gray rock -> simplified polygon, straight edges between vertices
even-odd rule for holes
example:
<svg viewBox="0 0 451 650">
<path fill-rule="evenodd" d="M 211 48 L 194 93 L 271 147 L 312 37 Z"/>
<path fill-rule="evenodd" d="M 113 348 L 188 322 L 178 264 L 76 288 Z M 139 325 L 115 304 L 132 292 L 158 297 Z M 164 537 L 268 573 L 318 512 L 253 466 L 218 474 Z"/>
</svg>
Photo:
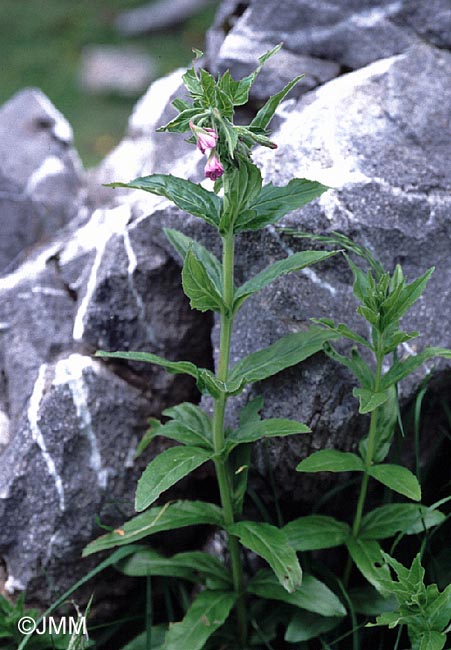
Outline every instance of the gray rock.
<svg viewBox="0 0 451 650">
<path fill-rule="evenodd" d="M 441 47 L 449 47 L 451 10 L 448 0 L 435 0 L 433 7 L 424 5 L 423 0 L 367 0 L 361 3 L 350 0 L 336 0 L 312 3 L 305 0 L 285 0 L 281 3 L 275 3 L 270 0 L 253 0 L 249 3 L 230 3 L 226 5 L 230 19 L 223 12 L 217 21 L 207 49 L 207 54 L 214 67 L 216 59 L 226 62 L 233 73 L 251 58 L 255 61 L 269 46 L 283 41 L 285 49 L 293 55 L 314 57 L 311 69 L 307 60 L 302 61 L 302 69 L 313 82 L 318 76 L 319 60 L 341 66 L 342 70 L 357 69 L 379 59 L 403 52 L 409 47 L 424 40 Z M 325 78 L 333 69 L 323 68 Z M 292 69 L 291 76 L 296 75 L 297 69 Z"/>
<path fill-rule="evenodd" d="M 136 96 L 145 91 L 156 74 L 156 68 L 155 63 L 151 56 L 144 51 L 131 47 L 120 47 L 96 45 L 85 47 L 82 52 L 79 75 L 79 84 L 83 90 L 96 94 L 115 93 L 125 96 Z"/>
<path fill-rule="evenodd" d="M 0 245 L 0 271 L 15 263 L 23 250 L 35 243 L 46 239 L 75 216 L 83 200 L 82 165 L 72 145 L 72 129 L 64 117 L 38 89 L 27 89 L 18 93 L 0 108 L 0 218 L 2 233 Z"/>
<path fill-rule="evenodd" d="M 152 366 L 107 363 L 91 358 L 95 349 L 149 349 L 172 358 L 188 357 L 203 365 L 211 365 L 210 316 L 192 312 L 180 286 L 180 267 L 159 243 L 161 227 L 148 217 L 163 203 L 160 199 L 146 202 L 143 210 L 133 194 L 120 196 L 120 206 L 92 211 L 89 205 L 67 200 L 67 211 L 74 215 L 72 221 L 48 243 L 35 248 L 17 268 L 0 279 L 0 518 L 0 555 L 7 568 L 6 590 L 27 590 L 28 597 L 46 605 L 54 598 L 54 587 L 59 593 L 88 571 L 92 563 L 79 560 L 84 543 L 101 532 L 95 521 L 98 514 L 104 523 L 117 524 L 133 513 L 133 496 L 140 471 L 159 448 L 158 444 L 137 464 L 132 463 L 134 452 L 150 415 L 159 415 L 165 406 L 196 397 L 192 381 L 166 374 Z M 14 153 L 18 158 L 25 155 L 19 145 Z M 172 496 L 181 495 L 178 487 Z M 30 189 L 30 201 L 35 195 Z"/>
<path fill-rule="evenodd" d="M 115 22 L 117 28 L 120 33 L 124 35 L 129 36 L 158 31 L 162 31 L 166 29 L 182 23 L 199 11 L 211 4 L 211 0 L 158 0 L 156 2 L 125 12 L 119 15 Z"/>
<path fill-rule="evenodd" d="M 284 224 L 315 233 L 337 230 L 370 247 L 389 269 L 401 262 L 409 280 L 418 277 L 434 263 L 436 270 L 425 294 L 410 312 L 407 329 L 420 330 L 422 337 L 405 346 L 401 353 L 406 355 L 429 344 L 451 347 L 451 334 L 444 325 L 449 319 L 451 277 L 449 263 L 451 232 L 449 217 L 451 183 L 446 163 L 451 152 L 451 139 L 444 126 L 451 119 L 451 54 L 423 45 L 398 56 L 384 60 L 330 82 L 283 111 L 284 122 L 272 138 L 279 144 L 276 152 L 256 151 L 254 158 L 262 166 L 266 182 L 285 183 L 293 176 L 317 179 L 334 188 L 313 203 L 286 218 Z M 319 357 L 263 383 L 255 389 L 265 396 L 265 417 L 282 416 L 302 420 L 312 427 L 314 435 L 271 442 L 271 465 L 281 492 L 294 498 L 315 498 L 303 476 L 301 481 L 293 468 L 310 450 L 333 446 L 349 451 L 365 424 L 356 414 L 356 401 L 351 395 L 352 379 L 343 369 Z M 333 258 L 321 266 L 281 279 L 247 302 L 236 322 L 232 356 L 234 360 L 275 341 L 279 336 L 308 326 L 310 317 L 329 317 L 362 329 L 362 322 L 355 313 L 356 305 L 352 295 L 350 274 L 341 258 Z M 243 235 L 238 246 L 238 279 L 243 280 L 285 254 L 308 247 L 307 241 L 287 238 L 270 228 L 261 233 Z M 400 385 L 403 404 L 413 397 L 424 374 L 435 365 L 440 370 L 437 382 L 449 381 L 449 363 L 435 361 L 426 365 L 414 378 Z M 259 455 L 259 468 L 264 472 L 263 456 Z M 214 338 L 217 351 L 218 333 L 216 329 Z"/>
</svg>

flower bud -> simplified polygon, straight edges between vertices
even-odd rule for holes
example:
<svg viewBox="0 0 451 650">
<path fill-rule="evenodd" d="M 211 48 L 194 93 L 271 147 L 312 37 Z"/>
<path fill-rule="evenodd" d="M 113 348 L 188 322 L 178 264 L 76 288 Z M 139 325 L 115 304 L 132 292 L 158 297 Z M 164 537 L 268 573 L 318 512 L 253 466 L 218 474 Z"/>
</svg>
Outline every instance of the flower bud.
<svg viewBox="0 0 451 650">
<path fill-rule="evenodd" d="M 220 161 L 213 150 L 209 157 L 204 170 L 205 176 L 214 181 L 221 177 L 224 173 L 224 169 Z"/>
</svg>

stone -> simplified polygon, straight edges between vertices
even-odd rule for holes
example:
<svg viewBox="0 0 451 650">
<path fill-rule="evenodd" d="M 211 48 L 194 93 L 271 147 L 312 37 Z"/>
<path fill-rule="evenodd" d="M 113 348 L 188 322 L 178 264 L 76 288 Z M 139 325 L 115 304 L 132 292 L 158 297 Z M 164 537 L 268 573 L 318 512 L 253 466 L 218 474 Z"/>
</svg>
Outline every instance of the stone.
<svg viewBox="0 0 451 650">
<path fill-rule="evenodd" d="M 115 93 L 124 96 L 138 96 L 147 89 L 150 83 L 156 77 L 156 65 L 151 56 L 144 51 L 130 46 L 125 47 L 101 45 L 92 45 L 84 48 L 81 57 L 79 75 L 79 83 L 81 88 L 89 93 L 98 94 Z"/>
<path fill-rule="evenodd" d="M 440 47 L 449 48 L 451 9 L 448 0 L 434 0 L 433 5 L 425 6 L 422 0 L 366 0 L 360 3 L 353 0 L 336 0 L 312 3 L 305 0 L 288 0 L 281 5 L 268 0 L 252 0 L 244 3 L 229 2 L 226 6 L 229 18 L 222 12 L 217 21 L 207 51 L 210 61 L 225 61 L 233 74 L 250 58 L 254 60 L 270 46 L 283 41 L 285 50 L 293 56 L 313 57 L 313 68 L 309 67 L 308 60 L 304 60 L 302 69 L 312 81 L 317 77 L 320 64 L 330 62 L 340 67 L 341 71 L 360 68 L 374 61 L 403 52 L 413 45 L 420 45 L 424 40 Z M 332 69 L 325 67 L 323 73 L 327 76 Z M 291 71 L 293 77 L 296 73 L 297 68 Z"/>
<path fill-rule="evenodd" d="M 2 234 L 0 245 L 0 272 L 12 268 L 21 259 L 21 254 L 29 247 L 48 238 L 57 230 L 69 222 L 77 213 L 84 196 L 83 173 L 81 162 L 72 145 L 73 135 L 71 126 L 60 112 L 51 104 L 39 89 L 25 89 L 16 94 L 0 108 L 0 219 Z"/>
<path fill-rule="evenodd" d="M 116 27 L 120 33 L 126 36 L 130 36 L 159 31 L 163 31 L 173 26 L 181 24 L 193 15 L 211 4 L 211 0 L 157 0 L 157 1 L 122 13 L 118 16 L 115 22 Z"/>
<path fill-rule="evenodd" d="M 92 358 L 96 349 L 147 349 L 174 359 L 184 355 L 202 365 L 211 366 L 211 316 L 192 312 L 180 286 L 180 266 L 159 241 L 162 227 L 150 218 L 165 202 L 154 196 L 144 204 L 138 202 L 134 193 L 118 193 L 118 206 L 95 208 L 88 196 L 82 204 L 77 197 L 67 196 L 66 209 L 74 218 L 50 239 L 29 251 L 23 261 L 0 279 L 0 518 L 0 555 L 6 566 L 6 591 L 27 590 L 27 597 L 46 606 L 54 597 L 53 584 L 59 593 L 71 585 L 97 562 L 97 558 L 81 562 L 82 546 L 101 532 L 95 520 L 98 515 L 105 524 L 117 525 L 133 513 L 133 499 L 138 477 L 150 458 L 162 448 L 157 444 L 136 464 L 133 459 L 137 444 L 146 429 L 148 416 L 159 416 L 165 407 L 181 401 L 199 399 L 191 379 L 169 375 L 152 365 L 111 363 Z M 186 492 L 186 481 L 173 491 L 174 498 Z M 18 158 L 25 154 L 19 147 L 14 153 Z M 20 130 L 20 117 L 15 118 Z"/>
<path fill-rule="evenodd" d="M 451 319 L 450 304 L 451 271 L 449 266 L 451 187 L 447 161 L 451 152 L 451 139 L 445 126 L 451 118 L 451 54 L 423 44 L 397 56 L 382 60 L 331 81 L 281 112 L 282 126 L 271 137 L 279 145 L 275 153 L 257 149 L 253 157 L 262 169 L 266 183 L 285 184 L 294 176 L 316 179 L 334 188 L 312 203 L 286 217 L 283 224 L 314 233 L 344 232 L 358 243 L 368 246 L 389 270 L 401 262 L 408 279 L 414 280 L 433 264 L 437 267 L 424 295 L 409 313 L 407 330 L 420 330 L 422 337 L 402 346 L 401 357 L 430 345 L 451 347 L 451 333 L 442 325 Z M 262 383 L 253 390 L 265 396 L 264 416 L 297 418 L 313 428 L 313 436 L 292 437 L 270 442 L 270 465 L 282 498 L 315 500 L 315 493 L 306 477 L 299 478 L 293 468 L 312 450 L 333 447 L 350 451 L 366 423 L 356 414 L 357 402 L 352 396 L 353 380 L 345 369 L 318 355 L 311 360 Z M 337 256 L 317 267 L 283 277 L 246 302 L 235 323 L 232 361 L 274 342 L 281 335 L 308 327 L 310 318 L 330 317 L 366 331 L 362 320 L 355 314 L 356 304 L 351 291 L 352 277 L 344 261 Z M 240 282 L 286 254 L 311 246 L 307 241 L 290 238 L 271 227 L 260 233 L 242 235 L 238 244 L 237 277 Z M 417 375 L 399 386 L 403 405 L 413 398 L 426 372 L 435 366 L 437 385 L 449 385 L 450 363 L 436 360 L 425 365 Z M 261 473 L 267 472 L 262 449 L 256 456 Z M 216 326 L 214 336 L 216 355 L 218 347 L 218 331 Z"/>
</svg>

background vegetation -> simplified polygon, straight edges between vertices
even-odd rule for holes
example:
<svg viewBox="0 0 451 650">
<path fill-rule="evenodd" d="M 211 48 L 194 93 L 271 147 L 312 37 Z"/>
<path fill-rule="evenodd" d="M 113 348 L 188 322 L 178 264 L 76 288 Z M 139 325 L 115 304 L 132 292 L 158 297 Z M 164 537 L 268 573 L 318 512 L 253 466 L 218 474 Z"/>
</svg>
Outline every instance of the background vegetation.
<svg viewBox="0 0 451 650">
<path fill-rule="evenodd" d="M 0 103 L 4 103 L 16 92 L 25 87 L 34 86 L 41 88 L 72 125 L 75 133 L 75 144 L 86 166 L 95 165 L 120 140 L 132 108 L 138 97 L 121 97 L 117 95 L 90 95 L 79 88 L 78 75 L 81 52 L 86 45 L 117 45 L 132 44 L 151 54 L 157 64 L 157 76 L 163 75 L 179 66 L 186 66 L 192 57 L 192 47 L 202 48 L 205 31 L 212 22 L 219 2 L 212 0 L 211 6 L 196 15 L 179 28 L 167 32 L 125 39 L 114 28 L 114 19 L 122 11 L 143 5 L 143 0 L 1 0 L 0 55 L 1 66 Z"/>
</svg>

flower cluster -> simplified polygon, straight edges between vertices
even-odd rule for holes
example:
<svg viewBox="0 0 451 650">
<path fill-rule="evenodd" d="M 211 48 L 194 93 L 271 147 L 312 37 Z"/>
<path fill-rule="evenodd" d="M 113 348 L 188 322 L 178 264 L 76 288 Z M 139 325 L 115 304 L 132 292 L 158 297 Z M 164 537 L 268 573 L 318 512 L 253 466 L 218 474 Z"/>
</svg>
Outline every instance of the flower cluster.
<svg viewBox="0 0 451 650">
<path fill-rule="evenodd" d="M 217 155 L 216 148 L 218 137 L 216 130 L 208 127 L 203 128 L 195 125 L 193 121 L 190 121 L 190 127 L 196 140 L 196 145 L 202 154 L 208 154 L 208 159 L 204 170 L 205 176 L 214 181 L 221 177 L 224 172 L 224 169 Z"/>
</svg>

